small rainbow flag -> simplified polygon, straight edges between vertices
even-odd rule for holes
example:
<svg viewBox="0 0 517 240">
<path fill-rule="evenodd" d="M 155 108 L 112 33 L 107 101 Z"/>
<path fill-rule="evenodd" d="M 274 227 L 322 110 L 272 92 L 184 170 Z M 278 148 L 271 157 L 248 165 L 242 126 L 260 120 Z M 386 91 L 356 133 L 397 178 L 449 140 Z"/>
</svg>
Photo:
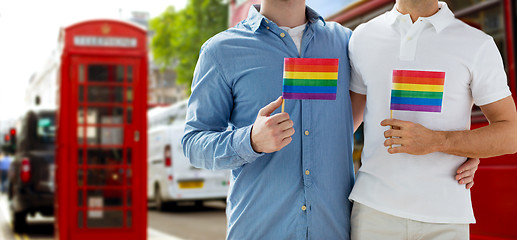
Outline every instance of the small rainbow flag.
<svg viewBox="0 0 517 240">
<path fill-rule="evenodd" d="M 441 112 L 445 77 L 445 72 L 427 71 L 397 70 L 393 70 L 392 88 L 391 97 L 391 105 L 390 110 L 422 111 L 423 112 Z"/>
<path fill-rule="evenodd" d="M 284 58 L 283 94 L 282 95 L 284 99 L 306 99 L 329 100 L 336 100 L 339 59 L 306 58 Z"/>
</svg>

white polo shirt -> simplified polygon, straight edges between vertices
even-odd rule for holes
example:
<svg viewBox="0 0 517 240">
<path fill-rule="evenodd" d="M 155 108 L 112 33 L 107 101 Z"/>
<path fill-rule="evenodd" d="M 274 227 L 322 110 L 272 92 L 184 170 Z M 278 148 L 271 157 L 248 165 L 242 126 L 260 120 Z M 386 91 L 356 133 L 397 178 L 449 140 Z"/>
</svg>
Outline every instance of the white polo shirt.
<svg viewBox="0 0 517 240">
<path fill-rule="evenodd" d="M 390 117 L 391 96 L 395 72 L 400 73 L 419 72 L 422 81 L 426 81 L 426 76 L 435 76 L 437 71 L 442 76 L 443 88 L 438 87 L 438 92 L 442 91 L 440 106 L 432 111 L 393 110 L 393 118 L 419 123 L 430 129 L 450 131 L 470 129 L 470 111 L 474 103 L 481 106 L 503 99 L 511 94 L 507 85 L 507 80 L 500 54 L 492 38 L 481 31 L 475 29 L 456 19 L 445 3 L 439 2 L 440 10 L 431 17 L 420 18 L 413 24 L 409 15 L 403 15 L 394 9 L 358 27 L 353 33 L 349 46 L 349 54 L 352 68 L 351 91 L 367 95 L 364 123 L 365 142 L 362 157 L 362 163 L 350 199 L 389 214 L 418 221 L 437 223 L 475 223 L 470 197 L 470 191 L 455 180 L 456 170 L 467 158 L 438 152 L 420 156 L 405 154 L 389 154 L 383 144 L 385 140 L 383 133 L 389 128 L 380 126 L 381 121 Z"/>
</svg>

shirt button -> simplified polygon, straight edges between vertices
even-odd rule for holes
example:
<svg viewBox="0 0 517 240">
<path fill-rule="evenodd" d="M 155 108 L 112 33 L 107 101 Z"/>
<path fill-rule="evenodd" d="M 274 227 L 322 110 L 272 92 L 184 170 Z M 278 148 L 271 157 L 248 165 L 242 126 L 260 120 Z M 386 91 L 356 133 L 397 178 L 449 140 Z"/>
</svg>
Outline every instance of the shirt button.
<svg viewBox="0 0 517 240">
<path fill-rule="evenodd" d="M 307 207 L 305 205 L 301 207 L 302 211 L 306 211 Z"/>
<path fill-rule="evenodd" d="M 285 33 L 281 32 L 283 33 L 280 33 L 280 37 L 283 37 L 281 38 L 285 37 Z"/>
<path fill-rule="evenodd" d="M 305 175 L 309 175 L 310 173 L 309 169 L 308 171 L 307 169 L 305 172 Z"/>
<path fill-rule="evenodd" d="M 412 37 L 407 37 L 407 40 L 410 41 L 412 40 Z"/>
<path fill-rule="evenodd" d="M 307 130 L 303 133 L 307 136 L 309 135 L 309 131 Z"/>
<path fill-rule="evenodd" d="M 265 26 L 267 27 L 265 28 L 269 30 L 271 28 L 269 26 Z"/>
</svg>

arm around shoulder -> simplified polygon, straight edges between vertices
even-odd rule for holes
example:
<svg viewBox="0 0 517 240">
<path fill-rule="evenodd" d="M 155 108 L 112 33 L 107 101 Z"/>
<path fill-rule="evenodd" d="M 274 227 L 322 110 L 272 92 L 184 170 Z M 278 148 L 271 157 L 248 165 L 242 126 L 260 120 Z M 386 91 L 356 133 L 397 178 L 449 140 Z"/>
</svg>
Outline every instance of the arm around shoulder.
<svg viewBox="0 0 517 240">
<path fill-rule="evenodd" d="M 351 91 L 350 90 L 350 94 L 352 109 L 354 125 L 354 132 L 357 130 L 363 121 L 364 109 L 365 109 L 366 101 L 366 95 L 365 95 Z"/>
</svg>

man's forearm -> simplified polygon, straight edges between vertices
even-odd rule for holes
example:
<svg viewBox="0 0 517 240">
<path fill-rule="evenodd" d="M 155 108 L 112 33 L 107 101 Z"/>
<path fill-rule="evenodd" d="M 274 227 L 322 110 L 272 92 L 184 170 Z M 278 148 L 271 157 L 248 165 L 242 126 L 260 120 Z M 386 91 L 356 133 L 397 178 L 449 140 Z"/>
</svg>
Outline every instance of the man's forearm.
<svg viewBox="0 0 517 240">
<path fill-rule="evenodd" d="M 512 154 L 517 152 L 517 126 L 515 123 L 508 121 L 504 121 L 500 122 L 492 123 L 490 125 L 480 128 L 472 130 L 460 131 L 440 131 L 436 132 L 436 143 L 433 147 L 437 151 L 455 155 L 476 158 L 484 158 L 507 154 Z"/>
<path fill-rule="evenodd" d="M 230 131 L 219 132 L 211 131 L 197 131 L 195 130 L 187 132 L 182 139 L 183 150 L 192 165 L 196 167 L 212 170 L 227 169 L 235 169 L 258 158 L 262 154 L 254 153 L 249 142 L 249 131 L 251 127 L 250 126 Z"/>
<path fill-rule="evenodd" d="M 384 134 L 387 139 L 384 143 L 385 146 L 394 146 L 388 149 L 388 153 L 406 153 L 416 155 L 421 155 L 436 152 L 442 152 L 455 155 L 475 158 L 484 157 L 490 157 L 517 152 L 517 114 L 515 110 L 515 105 L 511 96 L 490 104 L 479 106 L 490 123 L 490 125 L 473 130 L 459 131 L 433 131 L 424 127 L 420 124 L 396 119 L 386 119 L 381 122 L 381 126 L 392 126 Z"/>
</svg>

